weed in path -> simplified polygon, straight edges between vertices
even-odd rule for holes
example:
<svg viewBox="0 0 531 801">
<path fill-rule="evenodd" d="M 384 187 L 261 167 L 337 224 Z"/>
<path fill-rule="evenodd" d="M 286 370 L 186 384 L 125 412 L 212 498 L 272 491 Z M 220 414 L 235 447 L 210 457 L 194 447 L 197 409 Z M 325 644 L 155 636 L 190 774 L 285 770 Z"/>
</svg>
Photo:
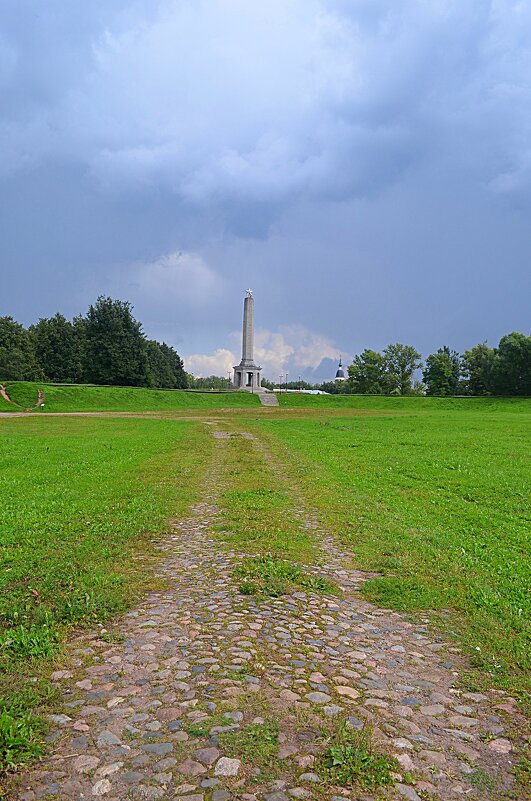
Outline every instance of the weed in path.
<svg viewBox="0 0 531 801">
<path fill-rule="evenodd" d="M 515 775 L 517 788 L 522 790 L 522 798 L 525 792 L 529 792 L 529 788 L 531 787 L 531 759 L 529 755 L 529 744 L 526 744 L 523 748 L 517 755 L 518 759 L 515 770 Z"/>
<path fill-rule="evenodd" d="M 200 738 L 208 738 L 213 727 L 227 725 L 227 720 L 224 716 L 224 713 L 221 711 L 214 715 L 208 715 L 198 720 L 188 722 L 184 722 L 183 727 L 186 732 L 193 737 Z"/>
<path fill-rule="evenodd" d="M 389 784 L 393 781 L 391 774 L 398 766 L 395 759 L 379 752 L 372 743 L 372 730 L 368 726 L 356 733 L 343 724 L 333 736 L 333 741 L 326 751 L 323 758 L 323 766 L 331 780 L 339 784 L 347 786 L 357 785 L 368 791 L 373 792 Z"/>
<path fill-rule="evenodd" d="M 185 729 L 187 733 L 193 737 L 200 738 L 208 738 L 210 730 L 216 724 L 212 718 L 206 718 L 200 721 L 185 724 Z"/>
<path fill-rule="evenodd" d="M 245 765 L 259 768 L 261 772 L 274 770 L 278 757 L 279 747 L 278 743 L 279 727 L 277 721 L 267 721 L 261 724 L 252 724 L 240 730 L 231 732 L 224 732 L 219 734 L 219 742 L 222 749 L 228 756 L 241 759 Z"/>
<path fill-rule="evenodd" d="M 247 595 L 263 595 L 277 597 L 290 592 L 297 587 L 317 592 L 324 592 L 333 593 L 337 591 L 335 585 L 327 579 L 323 577 L 306 574 L 301 567 L 271 555 L 265 555 L 247 559 L 235 569 L 235 576 L 240 580 L 239 591 Z"/>
<path fill-rule="evenodd" d="M 468 777 L 468 781 L 475 787 L 481 790 L 490 791 L 494 789 L 496 785 L 496 779 L 483 770 L 479 768 L 473 771 Z"/>
<path fill-rule="evenodd" d="M 111 644 L 121 644 L 125 642 L 126 637 L 119 632 L 113 630 L 109 631 L 105 630 L 101 630 L 100 639 L 105 642 Z"/>
</svg>

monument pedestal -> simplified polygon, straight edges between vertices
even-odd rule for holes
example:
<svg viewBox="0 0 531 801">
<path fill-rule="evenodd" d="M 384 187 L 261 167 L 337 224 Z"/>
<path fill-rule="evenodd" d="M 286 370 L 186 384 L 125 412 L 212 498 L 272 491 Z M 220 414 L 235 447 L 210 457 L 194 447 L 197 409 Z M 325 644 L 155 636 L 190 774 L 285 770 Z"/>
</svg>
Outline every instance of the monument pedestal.
<svg viewBox="0 0 531 801">
<path fill-rule="evenodd" d="M 251 365 L 240 363 L 241 364 L 234 367 L 234 386 L 238 389 L 244 389 L 250 391 L 261 391 L 261 368 L 251 364 Z"/>
</svg>

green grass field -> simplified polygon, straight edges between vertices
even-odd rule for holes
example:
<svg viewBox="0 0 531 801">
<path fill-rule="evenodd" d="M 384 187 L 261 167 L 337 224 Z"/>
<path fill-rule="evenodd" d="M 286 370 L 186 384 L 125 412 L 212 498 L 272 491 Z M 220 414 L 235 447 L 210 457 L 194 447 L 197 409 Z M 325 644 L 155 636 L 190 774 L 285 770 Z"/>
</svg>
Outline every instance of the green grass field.
<svg viewBox="0 0 531 801">
<path fill-rule="evenodd" d="M 475 664 L 508 689 L 523 688 L 529 664 L 529 425 L 531 421 L 530 401 L 479 401 L 467 407 L 468 400 L 434 404 L 416 399 L 397 399 L 400 414 L 341 416 L 334 401 L 330 404 L 335 414 L 304 417 L 303 413 L 256 424 L 292 464 L 296 480 L 319 511 L 324 524 L 332 528 L 351 549 L 356 566 L 380 575 L 365 585 L 365 594 L 378 605 L 406 611 L 435 610 L 440 623 L 466 644 Z M 364 410 L 381 406 L 384 399 L 362 399 Z M 349 405 L 359 407 L 359 399 L 352 397 Z"/>
<path fill-rule="evenodd" d="M 529 400 L 520 398 L 480 397 L 438 397 L 416 396 L 354 395 L 308 395 L 296 393 L 278 393 L 279 404 L 285 408 L 324 412 L 331 410 L 354 410 L 414 413 L 452 411 L 475 411 L 481 414 L 496 411 L 506 412 L 511 410 L 524 412 L 529 409 Z"/>
<path fill-rule="evenodd" d="M 69 412 L 122 411 L 126 412 L 167 411 L 187 409 L 204 411 L 228 408 L 245 408 L 259 405 L 258 396 L 245 392 L 201 392 L 173 390 L 159 390 L 131 387 L 109 387 L 86 385 L 65 385 L 43 384 L 31 382 L 7 382 L 6 387 L 9 396 L 15 403 L 25 408 L 33 407 L 37 404 L 39 388 L 44 392 L 44 406 L 38 411 L 47 412 Z M 18 411 L 17 407 L 1 398 L 0 411 Z"/>
<path fill-rule="evenodd" d="M 0 491 L 0 762 L 7 761 L 8 745 L 18 737 L 13 721 L 33 732 L 30 708 L 40 705 L 49 690 L 47 683 L 31 683 L 28 678 L 38 676 L 47 659 L 59 657 L 59 645 L 71 626 L 102 621 L 130 605 L 152 583 L 150 567 L 153 563 L 153 537 L 164 530 L 168 517 L 184 515 L 196 494 L 210 445 L 203 427 L 183 421 L 120 419 L 31 418 L 0 421 L 1 458 Z M 32 743 L 32 736 L 21 740 Z"/>
<path fill-rule="evenodd" d="M 4 385 L 8 395 L 12 403 L 8 409 L 17 411 L 29 408 L 34 408 L 38 406 L 39 393 L 39 389 L 38 385 L 31 382 L 9 382 Z M 3 397 L 4 403 L 6 402 Z M 14 410 L 13 405 L 16 407 Z"/>
<path fill-rule="evenodd" d="M 14 409 L 14 404 L 7 401 L 1 396 L 0 397 L 0 412 L 11 412 L 18 411 L 15 407 Z"/>
</svg>

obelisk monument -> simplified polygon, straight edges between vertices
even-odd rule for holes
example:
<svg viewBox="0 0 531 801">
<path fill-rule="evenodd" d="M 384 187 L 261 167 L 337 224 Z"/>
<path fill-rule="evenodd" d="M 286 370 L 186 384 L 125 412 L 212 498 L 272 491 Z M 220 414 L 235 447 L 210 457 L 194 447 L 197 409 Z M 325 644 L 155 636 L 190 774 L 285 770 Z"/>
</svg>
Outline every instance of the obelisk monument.
<svg viewBox="0 0 531 801">
<path fill-rule="evenodd" d="M 252 292 L 249 288 L 244 301 L 244 306 L 242 340 L 242 358 L 240 364 L 234 367 L 234 386 L 239 389 L 244 389 L 248 391 L 255 392 L 261 390 L 261 367 L 254 364 L 254 300 Z"/>
</svg>

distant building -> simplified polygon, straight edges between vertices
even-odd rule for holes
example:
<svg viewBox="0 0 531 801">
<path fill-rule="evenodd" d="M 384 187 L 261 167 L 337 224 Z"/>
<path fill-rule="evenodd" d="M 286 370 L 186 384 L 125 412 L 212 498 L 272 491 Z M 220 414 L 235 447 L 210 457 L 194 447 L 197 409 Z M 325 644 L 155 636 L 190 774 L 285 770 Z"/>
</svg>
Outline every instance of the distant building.
<svg viewBox="0 0 531 801">
<path fill-rule="evenodd" d="M 341 356 L 340 356 L 338 368 L 336 372 L 335 379 L 336 382 L 340 382 L 346 380 L 345 374 L 343 369 Z"/>
</svg>

